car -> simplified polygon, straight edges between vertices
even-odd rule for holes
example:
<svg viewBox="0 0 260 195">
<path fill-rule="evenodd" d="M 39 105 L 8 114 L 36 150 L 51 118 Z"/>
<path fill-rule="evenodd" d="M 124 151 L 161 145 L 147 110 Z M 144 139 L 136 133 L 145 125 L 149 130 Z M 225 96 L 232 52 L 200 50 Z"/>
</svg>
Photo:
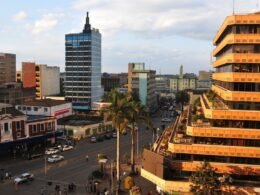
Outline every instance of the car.
<svg viewBox="0 0 260 195">
<path fill-rule="evenodd" d="M 59 148 L 48 148 L 45 152 L 45 154 L 49 155 L 58 153 L 60 151 Z"/>
<path fill-rule="evenodd" d="M 60 155 L 53 155 L 49 157 L 48 157 L 47 161 L 50 163 L 54 163 L 59 161 L 64 160 L 64 156 Z"/>
<path fill-rule="evenodd" d="M 74 147 L 70 145 L 63 145 L 62 147 L 62 151 L 65 151 L 72 150 Z"/>
<path fill-rule="evenodd" d="M 30 173 L 24 173 L 14 179 L 14 184 L 19 184 L 34 180 L 34 175 Z"/>
<path fill-rule="evenodd" d="M 112 135 L 113 138 L 117 138 L 117 133 L 115 132 L 113 132 Z"/>
<path fill-rule="evenodd" d="M 90 140 L 91 143 L 96 143 L 97 142 L 97 138 L 93 136 L 92 136 Z"/>
<path fill-rule="evenodd" d="M 167 118 L 163 118 L 162 117 L 161 122 L 171 122 L 171 119 Z"/>
<path fill-rule="evenodd" d="M 104 136 L 105 139 L 110 139 L 112 136 L 112 134 L 110 133 L 106 133 Z"/>
</svg>

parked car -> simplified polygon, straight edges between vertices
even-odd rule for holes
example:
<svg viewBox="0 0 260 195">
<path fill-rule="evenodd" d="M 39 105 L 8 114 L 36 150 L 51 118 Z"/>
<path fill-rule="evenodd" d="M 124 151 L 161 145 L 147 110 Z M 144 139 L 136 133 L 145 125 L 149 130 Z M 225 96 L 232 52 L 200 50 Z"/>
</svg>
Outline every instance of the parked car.
<svg viewBox="0 0 260 195">
<path fill-rule="evenodd" d="M 117 138 L 117 133 L 115 132 L 113 132 L 112 135 L 113 138 Z"/>
<path fill-rule="evenodd" d="M 63 145 L 62 147 L 62 151 L 65 151 L 72 150 L 74 147 L 70 145 Z"/>
<path fill-rule="evenodd" d="M 110 139 L 112 136 L 112 134 L 110 133 L 106 133 L 104 136 L 105 139 Z"/>
<path fill-rule="evenodd" d="M 49 159 L 47 161 L 50 163 L 52 163 L 60 161 L 64 159 L 64 156 L 60 155 L 53 155 L 47 158 Z"/>
<path fill-rule="evenodd" d="M 97 138 L 93 136 L 92 136 L 90 140 L 91 143 L 96 143 L 97 142 Z"/>
<path fill-rule="evenodd" d="M 48 148 L 45 152 L 45 154 L 49 155 L 58 153 L 59 151 L 59 149 L 57 148 Z"/>
<path fill-rule="evenodd" d="M 24 173 L 14 179 L 14 184 L 19 184 L 34 180 L 34 175 L 30 173 Z"/>
<path fill-rule="evenodd" d="M 171 122 L 171 119 L 167 118 L 163 118 L 162 117 L 161 122 Z"/>
</svg>

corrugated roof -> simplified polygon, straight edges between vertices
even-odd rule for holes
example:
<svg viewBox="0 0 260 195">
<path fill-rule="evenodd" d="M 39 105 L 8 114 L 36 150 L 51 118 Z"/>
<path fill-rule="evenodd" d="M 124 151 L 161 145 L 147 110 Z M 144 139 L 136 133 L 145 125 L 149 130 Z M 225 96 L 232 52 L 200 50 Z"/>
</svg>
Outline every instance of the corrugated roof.
<svg viewBox="0 0 260 195">
<path fill-rule="evenodd" d="M 45 99 L 41 100 L 37 100 L 25 102 L 21 105 L 28 106 L 37 106 L 48 107 L 60 105 L 64 104 L 69 103 L 69 102 L 62 100 Z"/>
</svg>

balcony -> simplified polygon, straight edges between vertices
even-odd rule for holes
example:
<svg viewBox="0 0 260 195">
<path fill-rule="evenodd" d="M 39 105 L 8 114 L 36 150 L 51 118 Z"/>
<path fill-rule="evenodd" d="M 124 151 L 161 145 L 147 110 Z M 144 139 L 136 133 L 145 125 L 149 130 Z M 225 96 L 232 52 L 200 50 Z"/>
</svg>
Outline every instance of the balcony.
<svg viewBox="0 0 260 195">
<path fill-rule="evenodd" d="M 171 143 L 171 141 L 168 145 L 168 150 L 173 153 L 191 154 L 210 155 L 222 156 L 241 157 L 256 158 L 260 158 L 260 148 L 258 147 L 250 147 L 230 146 L 217 145 L 205 144 L 179 144 Z"/>
<path fill-rule="evenodd" d="M 213 108 L 212 104 L 211 106 L 208 99 L 204 94 L 200 99 L 204 114 L 205 118 L 212 119 L 216 119 L 239 120 L 243 120 L 260 121 L 260 112 L 258 111 L 240 110 L 233 110 L 225 108 L 224 106 L 225 105 L 217 104 L 222 102 L 216 102 L 214 108 Z"/>
<path fill-rule="evenodd" d="M 260 167 L 257 165 L 245 164 L 241 164 L 223 163 L 211 162 L 210 164 L 215 170 L 216 168 L 216 172 L 220 173 L 231 174 L 248 175 L 260 175 Z M 186 171 L 196 171 L 198 166 L 200 166 L 202 162 L 200 161 L 191 161 L 193 162 L 185 161 L 171 161 L 170 164 L 172 169 L 174 169 Z"/>
<path fill-rule="evenodd" d="M 215 80 L 227 82 L 248 82 L 259 83 L 260 81 L 260 73 L 251 73 L 243 72 L 245 73 L 229 72 L 224 72 L 222 73 L 213 73 L 213 79 Z"/>
<path fill-rule="evenodd" d="M 219 58 L 215 61 L 213 63 L 213 67 L 217 67 L 225 64 L 238 63 L 247 63 L 245 64 L 254 63 L 260 63 L 260 54 L 254 53 L 232 53 L 230 54 L 226 54 Z"/>
<path fill-rule="evenodd" d="M 228 26 L 235 24 L 259 24 L 260 19 L 260 15 L 256 14 L 252 14 L 248 15 L 238 15 L 228 16 L 225 20 L 223 24 L 221 26 L 214 39 L 213 38 L 213 43 L 216 44 L 216 43 L 219 39 L 221 35 L 227 27 Z"/>
<path fill-rule="evenodd" d="M 226 45 L 233 44 L 258 44 L 260 43 L 260 39 L 259 34 L 230 34 L 226 36 L 221 42 L 213 51 L 213 56 L 216 56 Z"/>
<path fill-rule="evenodd" d="M 227 101 L 232 101 L 249 102 L 260 102 L 260 94 L 259 92 L 255 92 L 231 91 L 215 85 L 212 85 L 212 91 L 213 91 L 219 96 L 223 99 Z"/>
</svg>

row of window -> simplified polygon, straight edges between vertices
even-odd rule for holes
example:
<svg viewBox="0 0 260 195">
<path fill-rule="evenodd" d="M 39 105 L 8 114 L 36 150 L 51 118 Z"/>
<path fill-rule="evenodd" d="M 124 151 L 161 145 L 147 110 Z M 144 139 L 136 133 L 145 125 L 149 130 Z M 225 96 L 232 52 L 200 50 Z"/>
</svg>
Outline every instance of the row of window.
<svg viewBox="0 0 260 195">
<path fill-rule="evenodd" d="M 219 67 L 216 68 L 216 72 L 241 72 L 256 73 L 260 73 L 260 64 L 230 64 L 228 65 L 227 65 Z"/>
<path fill-rule="evenodd" d="M 55 122 L 49 122 L 47 123 L 41 123 L 37 124 L 29 125 L 29 131 L 33 133 L 38 133 L 40 132 L 54 130 L 55 128 Z"/>
<path fill-rule="evenodd" d="M 18 106 L 17 109 L 23 111 L 32 111 L 32 110 L 36 112 L 39 111 L 39 107 L 30 107 L 22 106 Z M 48 108 L 45 107 L 44 110 L 44 112 L 48 112 Z"/>
<path fill-rule="evenodd" d="M 79 92 L 81 93 L 77 92 L 78 93 L 67 92 L 67 91 L 66 89 L 65 96 L 83 97 L 87 97 L 91 96 L 91 93 L 83 93 Z M 81 91 L 83 90 L 79 90 L 77 91 Z"/>
</svg>

